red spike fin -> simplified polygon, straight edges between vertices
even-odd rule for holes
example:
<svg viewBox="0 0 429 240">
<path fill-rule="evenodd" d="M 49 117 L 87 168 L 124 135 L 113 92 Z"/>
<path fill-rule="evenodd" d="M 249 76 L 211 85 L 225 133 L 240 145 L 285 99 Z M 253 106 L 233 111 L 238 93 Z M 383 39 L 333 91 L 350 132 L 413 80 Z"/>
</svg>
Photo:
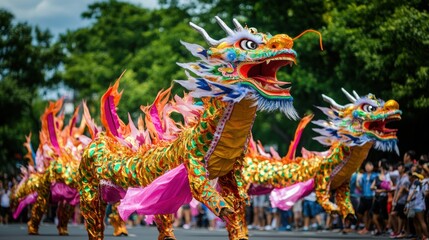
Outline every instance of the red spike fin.
<svg viewBox="0 0 429 240">
<path fill-rule="evenodd" d="M 287 155 L 281 160 L 285 163 L 292 161 L 294 158 L 295 160 L 296 148 L 297 148 L 302 135 L 302 133 L 307 124 L 309 123 L 314 116 L 314 114 L 310 114 L 302 118 L 296 129 L 294 139 L 289 146 L 289 149 Z"/>
</svg>

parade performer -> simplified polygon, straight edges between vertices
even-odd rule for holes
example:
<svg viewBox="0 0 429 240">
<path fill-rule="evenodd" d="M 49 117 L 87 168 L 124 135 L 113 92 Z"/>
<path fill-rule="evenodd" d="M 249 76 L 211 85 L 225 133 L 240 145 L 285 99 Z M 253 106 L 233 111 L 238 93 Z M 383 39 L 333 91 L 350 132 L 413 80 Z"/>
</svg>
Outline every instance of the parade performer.
<svg viewBox="0 0 429 240">
<path fill-rule="evenodd" d="M 258 32 L 255 28 L 244 27 L 234 18 L 235 30 L 229 28 L 220 18 L 216 17 L 217 22 L 227 34 L 225 38 L 218 40 L 212 39 L 204 29 L 192 23 L 189 24 L 202 34 L 210 48 L 206 49 L 196 44 L 181 42 L 194 56 L 200 58 L 199 62 L 178 64 L 192 73 L 187 72 L 188 80 L 175 80 L 190 91 L 190 96 L 194 98 L 195 106 L 201 108 L 191 113 L 198 119 L 180 124 L 166 121 L 166 115 L 159 113 L 157 104 L 152 105 L 148 110 L 151 130 L 150 140 L 139 136 L 139 149 L 132 149 L 120 134 L 102 133 L 85 149 L 79 169 L 81 177 L 81 211 L 86 220 L 89 239 L 104 239 L 103 221 L 106 204 L 103 196 L 104 188 L 127 190 L 126 194 L 121 201 L 119 208 L 122 217 L 126 218 L 131 212 L 146 213 L 147 204 L 155 202 L 157 212 L 149 212 L 156 215 L 155 219 L 159 232 L 158 240 L 176 239 L 173 232 L 173 214 L 177 209 L 165 207 L 191 201 L 192 197 L 206 205 L 216 215 L 228 222 L 227 227 L 230 240 L 249 239 L 243 230 L 244 222 L 235 213 L 244 211 L 249 199 L 243 184 L 241 171 L 251 129 L 257 111 L 272 111 L 279 110 L 292 119 L 299 118 L 292 105 L 293 99 L 290 93 L 289 83 L 278 81 L 276 77 L 277 71 L 283 66 L 292 65 L 296 60 L 296 52 L 292 49 L 294 39 L 285 34 L 271 35 Z M 112 118 L 108 118 L 108 124 L 117 126 L 110 129 L 121 129 L 121 123 Z M 210 184 L 210 180 L 217 178 L 218 190 Z M 171 131 L 164 135 L 167 125 Z M 154 189 L 158 190 L 150 193 Z"/>
</svg>

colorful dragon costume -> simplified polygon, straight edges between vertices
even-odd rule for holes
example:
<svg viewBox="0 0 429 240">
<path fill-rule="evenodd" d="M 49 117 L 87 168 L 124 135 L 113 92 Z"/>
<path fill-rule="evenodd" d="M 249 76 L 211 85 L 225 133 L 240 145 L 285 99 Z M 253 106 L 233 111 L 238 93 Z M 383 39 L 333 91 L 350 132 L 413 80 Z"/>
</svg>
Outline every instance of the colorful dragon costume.
<svg viewBox="0 0 429 240">
<path fill-rule="evenodd" d="M 281 88 L 291 83 L 276 80 L 276 73 L 283 66 L 292 65 L 296 60 L 296 53 L 292 48 L 294 39 L 285 34 L 271 35 L 258 32 L 255 28 L 244 27 L 234 18 L 235 29 L 229 28 L 220 18 L 216 17 L 217 22 L 227 34 L 225 38 L 218 40 L 212 39 L 204 29 L 192 23 L 189 24 L 200 33 L 211 47 L 206 49 L 199 45 L 181 42 L 195 57 L 201 58 L 198 62 L 178 64 L 192 73 L 186 72 L 189 80 L 175 80 L 190 91 L 189 95 L 193 98 L 193 105 L 188 109 L 192 116 L 190 121 L 185 120 L 183 124 L 169 122 L 168 113 L 160 113 L 156 103 L 146 109 L 146 131 L 150 135 L 145 138 L 143 134 L 138 135 L 138 140 L 131 147 L 117 129 L 122 129 L 121 123 L 112 118 L 107 118 L 115 133 L 110 132 L 102 133 L 85 149 L 79 169 L 81 177 L 81 211 L 86 220 L 89 239 L 103 239 L 104 225 L 102 224 L 107 200 L 104 195 L 106 189 L 116 189 L 127 192 L 121 202 L 122 210 L 139 205 L 134 211 L 147 214 L 154 214 L 159 233 L 158 239 L 175 239 L 172 226 L 173 220 L 172 209 L 155 212 L 144 212 L 139 208 L 144 208 L 145 202 L 133 203 L 149 194 L 143 191 L 153 185 L 160 189 L 158 179 L 164 176 L 172 185 L 163 193 L 176 192 L 189 192 L 189 196 L 183 196 L 180 202 L 164 197 L 150 195 L 152 200 L 165 201 L 169 204 L 189 202 L 193 197 L 204 204 L 214 213 L 228 222 L 229 238 L 233 240 L 248 239 L 243 229 L 243 220 L 233 213 L 240 212 L 244 214 L 245 206 L 248 201 L 248 196 L 242 180 L 242 167 L 252 125 L 258 110 L 272 111 L 279 110 L 295 120 L 297 116 L 292 104 L 293 100 L 289 88 Z M 131 188 L 143 189 L 138 198 L 132 194 Z M 218 190 L 209 183 L 211 179 L 217 179 Z M 115 98 L 109 100 L 113 106 Z M 168 105 L 175 107 L 177 102 Z"/>
<path fill-rule="evenodd" d="M 40 132 L 40 146 L 35 154 L 31 145 L 31 136 L 26 137 L 26 142 L 24 145 L 28 151 L 26 158 L 30 160 L 28 168 L 22 167 L 21 170 L 23 177 L 11 196 L 14 208 L 14 217 L 17 218 L 23 208 L 30 204 L 34 204 L 32 208 L 31 216 L 28 224 L 28 233 L 31 235 L 37 235 L 40 222 L 43 216 L 47 211 L 49 203 L 58 204 L 57 212 L 58 223 L 57 228 L 60 235 L 68 235 L 67 226 L 76 206 L 80 201 L 78 189 L 77 188 L 79 180 L 78 169 L 83 149 L 91 140 L 83 134 L 86 122 L 83 117 L 79 127 L 74 127 L 78 119 L 79 107 L 76 108 L 67 126 L 63 127 L 64 114 L 57 116 L 62 107 L 63 99 L 59 99 L 56 103 L 51 102 L 41 117 L 42 129 Z M 112 214 L 109 216 L 110 222 L 114 229 L 114 236 L 124 235 L 128 234 L 124 222 L 119 216 L 115 205 L 112 210 Z M 86 104 L 82 103 L 87 115 L 88 115 Z"/>
<path fill-rule="evenodd" d="M 28 233 L 31 235 L 37 235 L 41 219 L 46 212 L 50 202 L 58 205 L 57 211 L 58 223 L 57 228 L 60 235 L 68 235 L 67 226 L 69 220 L 74 211 L 74 207 L 79 201 L 79 195 L 77 189 L 77 170 L 83 149 L 83 143 L 78 139 L 83 133 L 85 125 L 81 123 L 80 127 L 75 127 L 78 114 L 79 108 L 76 109 L 68 125 L 64 127 L 64 115 L 56 116 L 62 107 L 63 98 L 54 103 L 50 102 L 44 113 L 41 117 L 42 128 L 39 134 L 40 144 L 35 154 L 31 145 L 30 135 L 26 138 L 27 140 L 24 145 L 28 151 L 27 157 L 30 161 L 27 169 L 24 167 L 21 168 L 23 177 L 11 196 L 12 204 L 15 209 L 14 216 L 16 218 L 25 206 L 34 203 L 28 225 Z"/>
<path fill-rule="evenodd" d="M 310 152 L 303 149 L 302 157 L 294 157 L 296 147 L 299 140 L 301 130 L 313 116 L 308 116 L 308 119 L 304 118 L 302 124 L 297 132 L 295 139 L 290 146 L 287 156 L 280 158 L 277 153 L 270 154 L 264 153 L 260 145 L 257 151 L 250 151 L 251 155 L 245 157 L 244 180 L 251 183 L 266 186 L 270 188 L 289 187 L 282 189 L 274 189 L 271 195 L 273 205 L 287 210 L 297 199 L 314 190 L 316 194 L 317 200 L 328 213 L 338 212 L 344 217 L 354 217 L 355 213 L 349 198 L 350 194 L 349 183 L 351 176 L 361 165 L 366 158 L 371 147 L 384 151 L 395 151 L 399 154 L 396 134 L 397 130 L 386 128 L 386 123 L 399 120 L 402 113 L 399 109 L 399 104 L 394 100 L 385 101 L 378 99 L 372 94 L 361 97 L 353 90 L 353 96 L 343 89 L 342 90 L 351 103 L 343 106 L 338 104 L 332 99 L 324 95 L 322 99 L 331 104 L 331 108 L 319 107 L 322 112 L 328 116 L 328 120 L 312 121 L 318 126 L 323 128 L 313 129 L 322 136 L 313 138 L 324 145 L 330 146 L 329 150 L 322 152 Z M 299 184 L 307 189 L 292 188 L 293 181 Z M 335 203 L 330 201 L 331 191 L 335 191 Z M 310 184 L 301 184 L 307 182 Z"/>
</svg>

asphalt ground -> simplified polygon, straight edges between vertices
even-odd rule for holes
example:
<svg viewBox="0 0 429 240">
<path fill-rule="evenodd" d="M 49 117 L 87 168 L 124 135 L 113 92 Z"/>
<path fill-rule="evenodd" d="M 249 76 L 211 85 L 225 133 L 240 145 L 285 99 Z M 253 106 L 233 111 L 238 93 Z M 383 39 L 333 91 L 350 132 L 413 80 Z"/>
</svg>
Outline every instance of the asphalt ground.
<svg viewBox="0 0 429 240">
<path fill-rule="evenodd" d="M 84 225 L 68 225 L 70 236 L 59 236 L 55 225 L 48 223 L 42 224 L 39 229 L 39 235 L 27 235 L 27 225 L 14 223 L 16 224 L 0 225 L 0 240 L 81 240 L 88 239 Z M 311 231 L 307 232 L 297 231 L 266 231 L 250 230 L 249 240 L 272 240 L 295 239 L 355 239 L 390 239 L 387 235 L 378 236 L 366 235 L 361 235 L 354 233 L 342 234 L 341 232 L 323 231 Z M 219 229 L 211 231 L 205 228 L 190 229 L 186 230 L 182 228 L 176 228 L 175 233 L 178 240 L 228 240 L 226 229 Z M 134 239 L 145 240 L 157 240 L 158 233 L 156 227 L 152 226 L 139 226 L 128 228 L 129 236 L 113 237 L 113 229 L 110 225 L 106 227 L 104 240 L 130 240 Z"/>
</svg>

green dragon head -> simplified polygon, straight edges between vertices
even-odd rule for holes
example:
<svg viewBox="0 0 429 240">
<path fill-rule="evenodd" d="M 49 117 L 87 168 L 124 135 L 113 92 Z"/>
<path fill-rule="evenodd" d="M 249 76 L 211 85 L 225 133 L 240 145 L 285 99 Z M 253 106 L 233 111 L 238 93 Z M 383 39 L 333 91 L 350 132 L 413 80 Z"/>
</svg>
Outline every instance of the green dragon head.
<svg viewBox="0 0 429 240">
<path fill-rule="evenodd" d="M 199 32 L 210 46 L 208 50 L 199 45 L 181 42 L 195 57 L 199 57 L 200 61 L 189 63 L 177 63 L 182 67 L 196 74 L 197 78 L 191 77 L 187 71 L 188 80 L 176 80 L 191 92 L 191 96 L 198 97 L 214 97 L 221 96 L 223 101 L 229 101 L 238 102 L 245 97 L 253 98 L 259 110 L 264 110 L 268 111 L 279 110 L 285 113 L 289 118 L 297 119 L 297 114 L 293 107 L 293 98 L 290 93 L 290 82 L 279 81 L 276 76 L 279 69 L 284 66 L 292 66 L 296 61 L 297 53 L 292 49 L 294 39 L 285 34 L 272 35 L 259 32 L 254 28 L 243 27 L 237 20 L 233 19 L 235 29 L 230 28 L 216 15 L 216 21 L 226 33 L 226 37 L 219 40 L 212 39 L 204 29 L 191 22 L 190 25 Z M 319 33 L 313 30 L 308 30 Z"/>
<path fill-rule="evenodd" d="M 395 150 L 399 156 L 399 150 L 397 144 L 398 140 L 396 134 L 397 130 L 387 128 L 386 124 L 392 121 L 397 121 L 401 119 L 402 112 L 399 108 L 399 104 L 394 100 L 388 100 L 386 103 L 383 99 L 378 99 L 371 93 L 365 96 L 361 97 L 353 90 L 353 96 L 343 89 L 341 89 L 351 103 L 344 105 L 340 105 L 326 95 L 322 95 L 323 99 L 331 105 L 331 108 L 319 107 L 329 118 L 327 121 L 323 120 L 313 121 L 313 123 L 321 127 L 314 130 L 322 135 L 314 138 L 322 144 L 330 146 L 335 142 L 342 142 L 350 146 L 360 146 L 368 142 L 374 142 L 374 148 L 384 151 L 390 151 Z"/>
</svg>

